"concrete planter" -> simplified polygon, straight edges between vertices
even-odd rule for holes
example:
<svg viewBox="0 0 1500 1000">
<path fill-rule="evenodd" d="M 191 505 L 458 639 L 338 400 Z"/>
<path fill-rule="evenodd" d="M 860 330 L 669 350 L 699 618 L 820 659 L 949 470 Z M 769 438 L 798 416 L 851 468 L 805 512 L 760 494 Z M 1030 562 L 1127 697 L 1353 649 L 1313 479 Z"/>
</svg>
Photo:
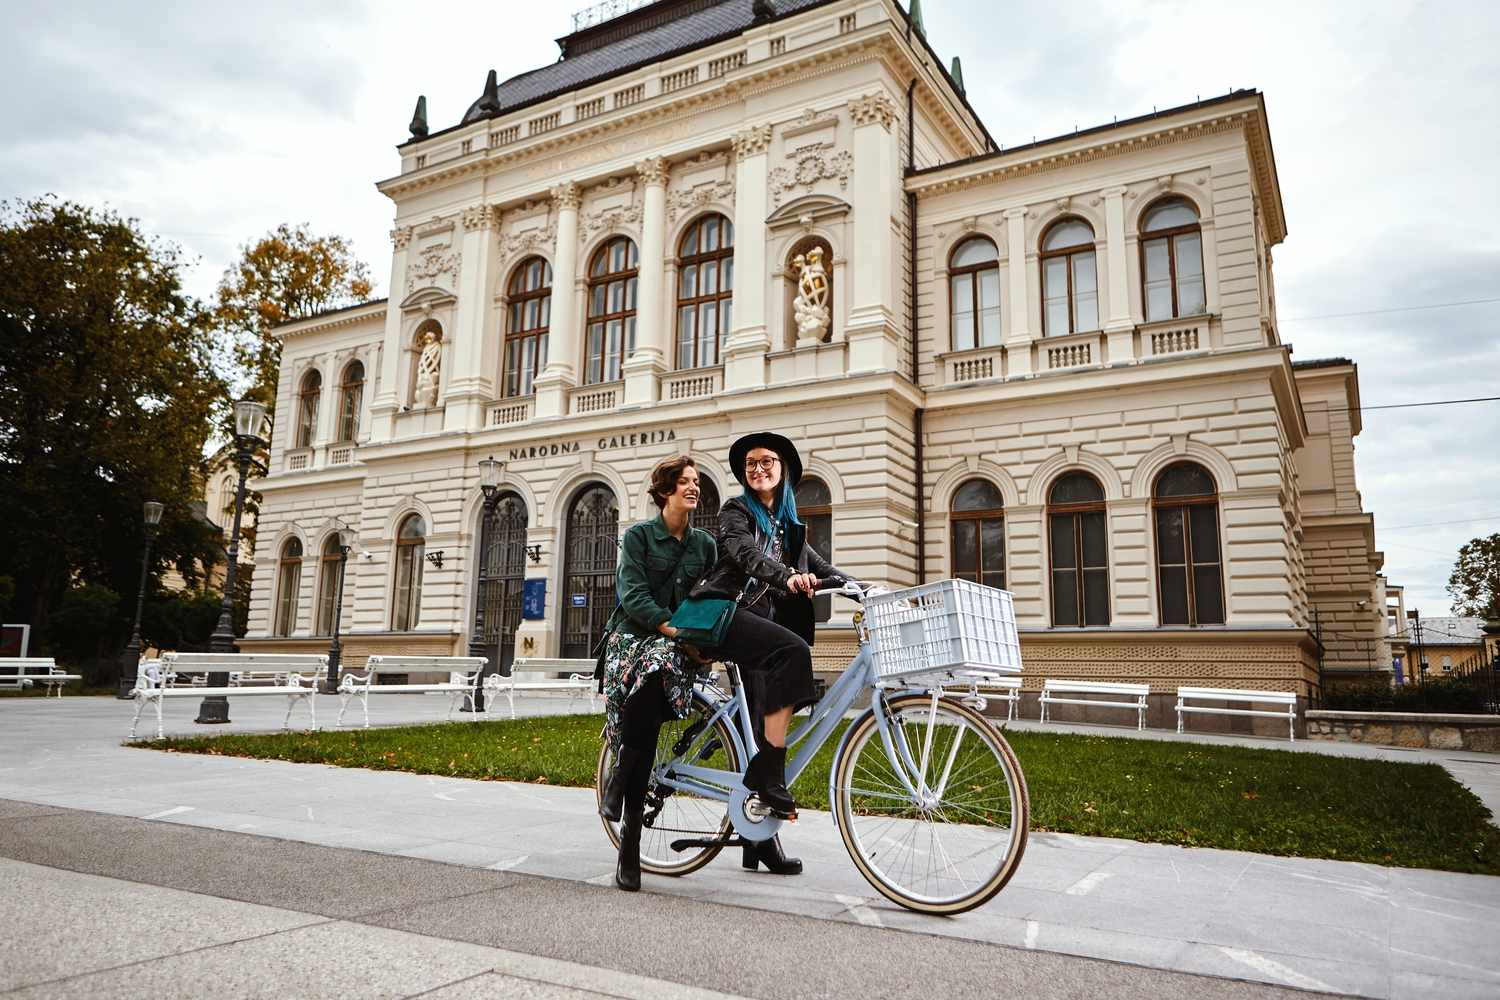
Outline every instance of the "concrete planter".
<svg viewBox="0 0 1500 1000">
<path fill-rule="evenodd" d="M 1305 714 L 1308 739 L 1369 744 L 1500 753 L 1500 715 L 1446 714 L 1309 710 Z"/>
</svg>

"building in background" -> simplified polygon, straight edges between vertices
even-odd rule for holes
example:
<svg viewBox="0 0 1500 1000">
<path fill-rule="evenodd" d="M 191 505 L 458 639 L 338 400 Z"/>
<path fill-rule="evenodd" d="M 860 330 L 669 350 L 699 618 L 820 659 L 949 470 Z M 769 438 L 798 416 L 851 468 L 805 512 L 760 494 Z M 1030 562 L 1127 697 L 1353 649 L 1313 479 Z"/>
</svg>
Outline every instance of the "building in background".
<svg viewBox="0 0 1500 1000">
<path fill-rule="evenodd" d="M 705 522 L 736 482 L 724 462 L 730 441 L 770 427 L 797 440 L 807 469 L 798 500 L 826 557 L 863 577 L 898 587 L 954 575 L 1013 590 L 1031 687 L 1047 676 L 1150 681 L 1156 712 L 1179 683 L 1268 688 L 1316 698 L 1319 670 L 1314 618 L 1384 651 L 1371 669 L 1391 669 L 1372 523 L 1354 484 L 1353 438 L 1359 432 L 1357 370 L 1346 360 L 1294 363 L 1277 330 L 1272 253 L 1287 234 L 1263 96 L 1248 90 L 1007 150 L 998 148 L 918 29 L 891 0 L 780 0 L 766 17 L 748 0 L 661 0 L 566 36 L 559 62 L 487 87 L 459 124 L 433 133 L 417 119 L 396 175 L 378 184 L 394 205 L 391 297 L 285 325 L 275 440 L 265 478 L 248 649 L 319 650 L 331 628 L 335 527 L 357 528 L 344 605 L 345 654 L 463 652 L 475 633 L 496 658 L 588 655 L 613 607 L 617 538 L 626 525 L 655 515 L 646 491 L 650 467 L 671 454 L 693 454 L 704 477 Z M 829 607 L 815 655 L 820 669 L 840 669 L 855 648 L 846 608 Z M 478 460 L 507 463 L 483 561 Z M 523 581 L 546 587 L 538 618 L 522 618 Z"/>
</svg>

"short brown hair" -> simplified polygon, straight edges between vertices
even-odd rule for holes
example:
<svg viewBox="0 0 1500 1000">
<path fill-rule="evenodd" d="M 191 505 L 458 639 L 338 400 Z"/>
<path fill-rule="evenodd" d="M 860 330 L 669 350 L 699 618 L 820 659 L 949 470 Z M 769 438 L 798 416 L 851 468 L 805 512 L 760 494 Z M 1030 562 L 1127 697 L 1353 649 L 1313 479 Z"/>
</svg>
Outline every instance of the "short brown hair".
<svg viewBox="0 0 1500 1000">
<path fill-rule="evenodd" d="M 661 461 L 652 471 L 649 492 L 652 499 L 659 508 L 664 508 L 666 499 L 676 492 L 678 480 L 685 469 L 690 467 L 696 469 L 696 463 L 691 456 L 681 455 Z"/>
</svg>

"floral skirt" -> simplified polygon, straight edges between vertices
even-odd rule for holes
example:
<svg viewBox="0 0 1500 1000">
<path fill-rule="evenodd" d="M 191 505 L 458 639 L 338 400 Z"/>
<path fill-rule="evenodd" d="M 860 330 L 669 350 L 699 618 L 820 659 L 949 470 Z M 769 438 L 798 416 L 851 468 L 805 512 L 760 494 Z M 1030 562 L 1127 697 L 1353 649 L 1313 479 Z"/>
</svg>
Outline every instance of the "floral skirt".
<svg viewBox="0 0 1500 1000">
<path fill-rule="evenodd" d="M 618 728 L 620 713 L 627 699 L 636 692 L 653 673 L 664 670 L 663 685 L 667 700 L 675 718 L 685 718 L 688 713 L 693 683 L 696 676 L 696 664 L 682 652 L 674 640 L 664 636 L 636 637 L 620 631 L 610 635 L 606 649 L 604 688 L 606 721 L 602 737 L 612 750 L 618 750 Z"/>
</svg>

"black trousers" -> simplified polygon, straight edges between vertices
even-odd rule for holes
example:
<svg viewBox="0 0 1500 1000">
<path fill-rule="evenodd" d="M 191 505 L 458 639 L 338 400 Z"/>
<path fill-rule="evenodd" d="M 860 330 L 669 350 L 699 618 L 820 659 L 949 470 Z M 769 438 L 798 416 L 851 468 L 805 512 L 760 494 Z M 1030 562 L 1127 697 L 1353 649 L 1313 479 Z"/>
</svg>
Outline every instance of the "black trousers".
<svg viewBox="0 0 1500 1000">
<path fill-rule="evenodd" d="M 739 608 L 732 620 L 724 647 L 703 651 L 719 659 L 732 661 L 740 667 L 757 744 L 764 745 L 764 716 L 790 706 L 795 710 L 815 703 L 817 699 L 813 676 L 810 648 L 802 638 L 759 613 L 769 609 L 769 603 L 764 601 L 751 609 Z"/>
</svg>

